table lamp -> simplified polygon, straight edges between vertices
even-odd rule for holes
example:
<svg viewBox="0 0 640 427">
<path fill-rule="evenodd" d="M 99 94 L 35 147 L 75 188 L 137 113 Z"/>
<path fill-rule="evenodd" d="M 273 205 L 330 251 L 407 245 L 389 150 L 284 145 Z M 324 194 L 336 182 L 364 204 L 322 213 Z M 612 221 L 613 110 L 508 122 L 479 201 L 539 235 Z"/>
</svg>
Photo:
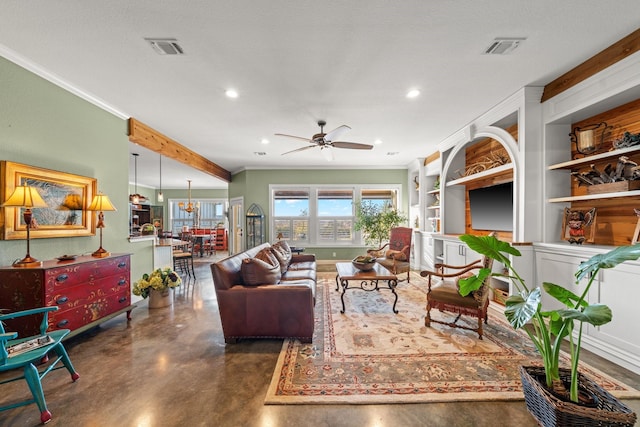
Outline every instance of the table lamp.
<svg viewBox="0 0 640 427">
<path fill-rule="evenodd" d="M 42 198 L 36 188 L 25 184 L 16 188 L 11 195 L 1 206 L 4 207 L 25 208 L 23 215 L 23 219 L 26 225 L 27 252 L 25 257 L 21 260 L 12 263 L 14 267 L 39 267 L 42 263 L 36 259 L 30 256 L 30 229 L 32 225 L 32 213 L 31 208 L 36 208 L 47 207 L 46 203 Z"/>
<path fill-rule="evenodd" d="M 100 257 L 98 258 L 106 257 L 111 254 L 102 247 L 103 239 L 103 233 L 102 229 L 105 227 L 103 211 L 116 211 L 116 209 L 111 202 L 107 196 L 99 192 L 94 197 L 90 205 L 86 210 L 93 211 L 98 211 L 98 222 L 96 226 L 100 231 L 100 245 L 99 249 L 92 253 L 92 257 Z"/>
</svg>

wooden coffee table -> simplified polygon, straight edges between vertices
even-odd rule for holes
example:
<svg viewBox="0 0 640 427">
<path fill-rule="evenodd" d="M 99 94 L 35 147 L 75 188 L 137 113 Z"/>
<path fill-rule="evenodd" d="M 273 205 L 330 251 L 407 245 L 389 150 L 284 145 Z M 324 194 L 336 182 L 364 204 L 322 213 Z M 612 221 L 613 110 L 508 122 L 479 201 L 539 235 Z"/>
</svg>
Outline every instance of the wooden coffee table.
<svg viewBox="0 0 640 427">
<path fill-rule="evenodd" d="M 354 267 L 352 263 L 348 262 L 340 263 L 336 263 L 337 274 L 336 277 L 336 291 L 340 291 L 340 285 L 342 288 L 341 298 L 342 306 L 341 314 L 345 312 L 344 295 L 347 289 L 361 289 L 368 292 L 373 291 L 377 291 L 381 289 L 389 289 L 394 294 L 395 298 L 394 303 L 392 308 L 393 312 L 397 314 L 396 305 L 398 296 L 395 290 L 398 282 L 397 276 L 392 273 L 380 264 L 376 263 L 371 271 L 361 271 Z M 387 287 L 379 287 L 379 282 L 386 282 Z M 357 284 L 350 287 L 350 282 Z"/>
</svg>

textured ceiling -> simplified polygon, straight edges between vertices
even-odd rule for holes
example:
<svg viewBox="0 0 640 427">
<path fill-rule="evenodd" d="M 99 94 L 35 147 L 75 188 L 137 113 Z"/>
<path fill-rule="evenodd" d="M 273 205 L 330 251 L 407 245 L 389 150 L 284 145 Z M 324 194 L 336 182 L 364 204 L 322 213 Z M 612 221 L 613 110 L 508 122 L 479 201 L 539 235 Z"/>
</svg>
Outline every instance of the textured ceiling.
<svg viewBox="0 0 640 427">
<path fill-rule="evenodd" d="M 82 0 L 58 2 L 47 0 L 0 0 L 0 54 L 103 103 L 123 117 L 134 117 L 234 173 L 245 168 L 297 167 L 302 168 L 401 167 L 436 150 L 436 144 L 522 87 L 545 84 L 639 28 L 638 0 L 514 0 L 400 1 L 378 0 L 338 1 L 234 1 Z M 309 137 L 318 132 L 317 120 L 327 120 L 325 132 L 345 123 L 352 128 L 341 140 L 371 144 L 378 139 L 383 142 L 369 152 L 334 149 L 334 160 L 329 164 L 316 148 L 283 156 L 284 152 L 305 146 L 305 142 L 274 136 L 276 132 Z M 191 178 L 194 188 L 219 187 L 221 182 L 167 160 L 163 164 L 163 188 L 183 188 Z M 131 152 L 139 152 L 138 184 L 156 186 L 158 181 L 158 155 L 132 145 Z M 495 37 L 527 37 L 520 47 L 506 56 L 482 54 Z M 184 50 L 184 56 L 159 56 L 144 38 L 176 38 Z M 233 87 L 241 94 L 236 100 L 224 97 L 224 90 Z M 404 96 L 411 87 L 421 90 L 419 98 L 408 99 Z"/>
</svg>

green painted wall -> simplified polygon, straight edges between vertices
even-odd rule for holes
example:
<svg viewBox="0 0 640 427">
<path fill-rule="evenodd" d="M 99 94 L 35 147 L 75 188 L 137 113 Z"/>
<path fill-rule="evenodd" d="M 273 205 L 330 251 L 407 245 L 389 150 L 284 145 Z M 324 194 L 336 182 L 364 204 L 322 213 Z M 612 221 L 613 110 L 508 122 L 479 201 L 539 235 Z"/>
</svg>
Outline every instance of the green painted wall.
<svg viewBox="0 0 640 427">
<path fill-rule="evenodd" d="M 407 169 L 364 170 L 360 169 L 346 170 L 342 169 L 324 170 L 287 170 L 246 170 L 233 175 L 232 181 L 229 185 L 229 198 L 244 197 L 244 211 L 253 203 L 260 205 L 265 213 L 265 220 L 269 223 L 269 209 L 270 201 L 269 184 L 400 184 L 402 189 L 402 209 L 405 213 L 409 212 L 407 182 Z M 364 247 L 337 248 L 311 247 L 306 250 L 315 253 L 318 259 L 351 259 L 356 256 L 363 253 Z M 267 240 L 272 241 L 276 239 L 271 237 L 267 225 Z"/>
<path fill-rule="evenodd" d="M 106 227 L 103 231 L 103 247 L 113 253 L 132 253 L 132 280 L 136 280 L 141 274 L 152 267 L 152 249 L 149 243 L 129 243 L 128 238 L 128 166 L 129 162 L 127 121 L 113 115 L 45 80 L 5 59 L 0 57 L 0 85 L 2 93 L 0 97 L 0 159 L 86 176 L 97 178 L 99 190 L 109 195 L 118 212 L 105 212 Z M 50 259 L 63 254 L 80 254 L 91 253 L 99 247 L 99 236 L 31 239 L 31 255 L 40 260 Z M 24 257 L 27 243 L 23 240 L 0 241 L 0 265 L 10 265 L 14 260 Z"/>
</svg>

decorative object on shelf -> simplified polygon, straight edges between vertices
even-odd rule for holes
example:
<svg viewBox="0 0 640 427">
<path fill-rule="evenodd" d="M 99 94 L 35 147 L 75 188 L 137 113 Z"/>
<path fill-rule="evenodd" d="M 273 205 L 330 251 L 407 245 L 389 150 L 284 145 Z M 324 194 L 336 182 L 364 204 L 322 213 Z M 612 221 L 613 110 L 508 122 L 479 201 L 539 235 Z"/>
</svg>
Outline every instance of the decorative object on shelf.
<svg viewBox="0 0 640 427">
<path fill-rule="evenodd" d="M 419 190 L 420 184 L 418 178 L 418 176 L 415 176 L 413 181 L 415 185 L 415 190 Z"/>
<path fill-rule="evenodd" d="M 630 183 L 640 178 L 640 169 L 637 163 L 631 160 L 626 156 L 620 156 L 614 169 L 610 163 L 606 165 L 602 172 L 593 164 L 590 165 L 590 169 L 586 172 L 571 172 L 577 181 L 579 186 L 583 185 L 587 185 L 587 193 L 592 194 L 597 194 L 605 192 L 624 191 L 633 189 L 634 184 Z M 599 187 L 607 184 L 615 184 L 604 187 Z M 640 184 L 635 186 L 635 188 L 640 188 Z"/>
<path fill-rule="evenodd" d="M 605 137 L 606 131 L 612 129 L 612 127 L 607 125 L 606 122 L 601 122 L 597 124 L 593 124 L 582 127 L 575 127 L 569 135 L 572 142 L 576 144 L 576 149 L 579 154 L 585 155 L 593 153 L 602 147 Z"/>
<path fill-rule="evenodd" d="M 163 203 L 164 201 L 164 196 L 162 190 L 162 154 L 160 154 L 159 159 L 159 190 L 157 194 L 157 202 L 159 203 Z"/>
<path fill-rule="evenodd" d="M 183 282 L 179 275 L 170 268 L 159 269 L 154 270 L 151 274 L 144 274 L 141 279 L 134 283 L 132 290 L 132 294 L 145 298 L 150 297 L 149 308 L 158 308 L 165 307 L 172 304 L 172 291 Z"/>
<path fill-rule="evenodd" d="M 129 199 L 132 204 L 139 204 L 147 200 L 145 196 L 140 195 L 137 190 L 137 159 L 139 155 L 138 153 L 132 153 L 132 156 L 134 156 L 134 194 L 129 194 Z"/>
<path fill-rule="evenodd" d="M 30 255 L 30 229 L 38 224 L 34 222 L 31 208 L 40 208 L 47 207 L 47 203 L 42 198 L 36 188 L 25 184 L 16 188 L 6 201 L 1 206 L 3 207 L 24 208 L 23 215 L 23 220 L 26 226 L 26 231 L 27 251 L 26 255 L 23 259 L 13 263 L 13 267 L 39 267 L 42 263 Z"/>
<path fill-rule="evenodd" d="M 563 216 L 562 229 L 562 240 L 565 240 L 572 244 L 581 244 L 585 242 L 593 243 L 595 236 L 596 207 L 583 210 L 574 210 L 569 208 L 565 208 Z"/>
<path fill-rule="evenodd" d="M 634 207 L 634 212 L 638 218 L 631 243 L 632 244 L 633 244 L 637 243 L 640 236 L 640 209 L 635 209 Z"/>
<path fill-rule="evenodd" d="M 510 163 L 510 159 L 508 155 L 505 150 L 501 150 L 496 152 L 491 152 L 489 156 L 485 156 L 475 163 L 466 167 L 462 173 L 460 170 L 456 170 L 457 175 L 458 173 L 458 178 L 472 175 L 486 171 Z"/>
<path fill-rule="evenodd" d="M 511 264 L 511 256 L 521 256 L 520 252 L 508 243 L 489 236 L 464 235 L 459 238 L 476 252 L 494 259 L 509 269 L 509 277 L 516 290 L 506 301 L 505 316 L 513 328 L 525 331 L 542 357 L 543 368 L 538 368 L 539 376 L 535 373 L 524 375 L 531 371 L 528 366 L 521 369 L 524 394 L 528 410 L 537 420 L 540 425 L 547 426 L 565 425 L 634 426 L 637 416 L 632 410 L 609 394 L 594 392 L 590 382 L 583 381 L 584 376 L 578 373 L 583 323 L 599 326 L 609 323 L 612 318 L 612 310 L 603 303 L 590 304 L 585 299 L 600 269 L 612 268 L 625 261 L 640 259 L 640 244 L 619 247 L 607 253 L 595 255 L 588 260 L 581 262 L 575 274 L 576 282 L 586 278 L 587 282 L 579 297 L 563 286 L 550 283 L 543 284 L 546 293 L 560 302 L 564 308 L 551 310 L 543 306 L 540 287 L 529 287 Z M 479 288 L 487 276 L 502 276 L 502 273 L 493 273 L 488 269 L 482 269 L 476 276 L 460 281 L 460 293 L 466 295 Z M 564 370 L 560 368 L 560 348 L 565 340 L 569 340 L 570 369 Z M 588 392 L 598 401 L 590 406 L 585 405 L 579 397 L 581 389 Z"/>
<path fill-rule="evenodd" d="M 97 180 L 93 178 L 31 166 L 3 160 L 0 163 L 0 203 L 8 198 L 16 188 L 25 185 L 36 189 L 47 206 L 33 211 L 32 225 L 36 223 L 40 226 L 35 230 L 32 226 L 31 237 L 36 238 L 76 237 L 83 236 L 91 236 L 95 234 L 95 225 L 91 215 L 84 211 L 96 193 L 97 185 Z M 1 207 L 0 212 L 0 218 L 4 218 L 4 223 L 0 230 L 0 239 L 9 240 L 22 240 L 26 238 L 26 229 L 20 209 L 15 209 L 11 207 Z M 69 208 L 63 206 L 66 200 L 70 202 L 69 206 L 74 208 L 80 206 L 72 224 L 70 220 Z M 78 196 L 80 200 L 71 202 L 70 195 Z"/>
<path fill-rule="evenodd" d="M 188 180 L 188 202 L 185 207 L 185 202 L 179 202 L 178 205 L 179 209 L 186 212 L 190 215 L 194 210 L 194 206 L 192 202 L 191 201 L 191 180 Z"/>
<path fill-rule="evenodd" d="M 353 266 L 359 270 L 364 271 L 369 271 L 373 269 L 375 265 L 376 258 L 371 256 L 358 256 L 352 260 Z"/>
<path fill-rule="evenodd" d="M 613 142 L 613 148 L 616 149 L 624 148 L 634 146 L 640 144 L 640 133 L 634 134 L 629 133 L 631 132 L 625 132 L 622 138 L 618 139 Z"/>
<path fill-rule="evenodd" d="M 439 190 L 440 188 L 440 176 L 438 175 L 435 180 L 433 184 L 433 190 Z"/>
<path fill-rule="evenodd" d="M 105 226 L 104 219 L 104 215 L 103 211 L 116 211 L 116 209 L 107 196 L 99 192 L 93 199 L 91 205 L 86 209 L 89 211 L 95 211 L 99 212 L 98 217 L 98 222 L 96 226 L 100 231 L 100 247 L 96 251 L 92 253 L 92 256 L 101 258 L 106 257 L 111 254 L 103 248 L 103 231 L 102 231 Z"/>
</svg>

